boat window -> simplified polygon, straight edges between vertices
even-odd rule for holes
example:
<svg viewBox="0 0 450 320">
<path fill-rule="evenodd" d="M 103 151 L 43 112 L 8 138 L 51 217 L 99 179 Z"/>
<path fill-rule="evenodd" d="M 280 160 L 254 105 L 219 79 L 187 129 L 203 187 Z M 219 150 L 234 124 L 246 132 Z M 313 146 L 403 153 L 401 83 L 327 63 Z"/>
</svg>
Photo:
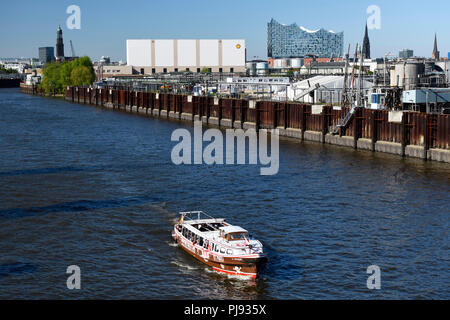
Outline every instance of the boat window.
<svg viewBox="0 0 450 320">
<path fill-rule="evenodd" d="M 245 240 L 246 238 L 246 234 L 245 232 L 241 232 L 239 233 L 232 233 L 228 234 L 228 241 L 232 241 Z"/>
<path fill-rule="evenodd" d="M 228 249 L 227 252 L 228 255 L 232 255 L 233 253 L 234 252 L 230 249 Z"/>
<path fill-rule="evenodd" d="M 215 246 L 215 250 L 213 251 L 218 252 L 219 252 L 219 248 L 216 244 Z"/>
<path fill-rule="evenodd" d="M 225 253 L 225 249 L 224 248 L 220 248 L 220 252 L 223 253 Z"/>
<path fill-rule="evenodd" d="M 203 237 L 200 237 L 199 242 L 199 246 L 203 246 L 203 241 L 204 243 Z"/>
</svg>

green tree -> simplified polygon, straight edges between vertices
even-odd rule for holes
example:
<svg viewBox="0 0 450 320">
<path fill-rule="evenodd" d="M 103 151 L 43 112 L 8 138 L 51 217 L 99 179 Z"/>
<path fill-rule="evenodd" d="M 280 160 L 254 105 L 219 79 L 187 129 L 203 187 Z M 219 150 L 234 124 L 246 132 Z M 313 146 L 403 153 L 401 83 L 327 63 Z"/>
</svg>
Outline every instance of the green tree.
<svg viewBox="0 0 450 320">
<path fill-rule="evenodd" d="M 66 86 L 71 84 L 71 76 L 73 69 L 74 71 L 74 66 L 72 63 L 64 62 L 61 64 L 60 71 L 60 77 L 62 81 Z"/>
<path fill-rule="evenodd" d="M 67 86 L 83 86 L 92 84 L 95 80 L 95 74 L 92 63 L 89 57 L 82 57 L 70 62 L 65 61 L 61 63 L 57 62 L 54 62 L 46 64 L 43 71 L 43 79 L 40 87 L 43 88 L 46 94 L 55 93 L 63 93 Z"/>
<path fill-rule="evenodd" d="M 55 63 L 48 63 L 44 69 L 43 72 L 43 79 L 41 85 L 41 86 L 44 90 L 46 94 L 50 94 L 52 92 L 58 92 L 60 91 L 62 86 L 61 73 L 61 64 Z"/>
<path fill-rule="evenodd" d="M 0 68 L 0 74 L 17 74 L 18 72 L 17 70 L 11 69 L 7 69 L 2 66 Z"/>
<path fill-rule="evenodd" d="M 70 80 L 71 78 L 71 85 L 76 86 L 88 85 L 92 83 L 95 79 L 95 75 L 92 74 L 90 69 L 86 66 L 81 65 L 83 66 L 78 66 L 73 69 L 71 73 Z"/>
</svg>

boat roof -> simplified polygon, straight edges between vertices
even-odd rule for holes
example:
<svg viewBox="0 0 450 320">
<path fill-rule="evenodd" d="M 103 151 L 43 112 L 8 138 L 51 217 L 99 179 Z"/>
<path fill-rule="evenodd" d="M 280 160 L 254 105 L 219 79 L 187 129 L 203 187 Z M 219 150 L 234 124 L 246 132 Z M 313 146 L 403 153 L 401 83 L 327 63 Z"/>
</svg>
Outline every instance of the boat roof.
<svg viewBox="0 0 450 320">
<path fill-rule="evenodd" d="M 223 231 L 225 234 L 232 233 L 243 232 L 247 233 L 248 231 L 239 226 L 227 226 L 223 227 L 218 228 Z"/>
<path fill-rule="evenodd" d="M 219 218 L 213 218 L 211 219 L 201 219 L 185 220 L 184 219 L 183 224 L 189 224 L 187 225 L 198 224 L 217 223 L 221 223 L 225 222 L 225 219 Z"/>
</svg>

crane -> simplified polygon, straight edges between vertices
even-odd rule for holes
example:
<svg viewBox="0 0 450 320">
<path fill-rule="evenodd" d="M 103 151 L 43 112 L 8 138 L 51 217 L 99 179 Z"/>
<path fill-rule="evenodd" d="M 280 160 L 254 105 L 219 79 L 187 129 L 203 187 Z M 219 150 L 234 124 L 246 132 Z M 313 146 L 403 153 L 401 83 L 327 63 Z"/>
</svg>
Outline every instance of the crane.
<svg viewBox="0 0 450 320">
<path fill-rule="evenodd" d="M 70 40 L 70 44 L 72 56 L 73 59 L 75 56 L 75 51 L 73 45 L 72 40 Z"/>
</svg>

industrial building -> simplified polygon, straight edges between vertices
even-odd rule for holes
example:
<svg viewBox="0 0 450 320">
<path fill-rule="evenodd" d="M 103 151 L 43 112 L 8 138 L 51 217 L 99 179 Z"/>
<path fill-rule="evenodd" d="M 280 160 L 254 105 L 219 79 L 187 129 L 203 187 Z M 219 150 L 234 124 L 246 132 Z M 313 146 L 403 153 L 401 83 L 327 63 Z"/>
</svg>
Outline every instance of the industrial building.
<svg viewBox="0 0 450 320">
<path fill-rule="evenodd" d="M 450 113 L 450 104 L 449 73 L 447 65 L 447 61 L 436 61 L 432 59 L 418 58 L 410 58 L 405 60 L 394 60 L 388 65 L 384 65 L 384 70 L 377 71 L 376 77 L 374 77 L 375 84 L 371 95 L 372 105 L 377 104 L 379 108 L 397 108 L 403 110 L 410 110 L 431 113 Z"/>
<path fill-rule="evenodd" d="M 115 65 L 107 65 L 97 64 L 95 65 L 94 66 L 94 70 L 97 75 L 99 79 L 114 77 L 121 76 L 129 76 L 138 74 L 138 71 L 131 66 Z"/>
<path fill-rule="evenodd" d="M 302 66 L 300 69 L 300 74 L 303 75 L 343 75 L 345 71 L 345 63 L 343 62 L 314 62 L 307 66 Z"/>
<path fill-rule="evenodd" d="M 25 72 L 25 71 L 29 66 L 29 64 L 24 62 L 18 62 L 4 61 L 0 61 L 0 66 L 2 66 L 6 69 L 9 69 L 17 71 L 17 73 L 21 74 Z"/>
<path fill-rule="evenodd" d="M 269 70 L 269 65 L 268 61 L 264 60 L 254 60 L 252 61 L 248 61 L 246 64 L 247 77 L 248 76 L 252 77 L 257 76 L 264 76 L 268 74 Z"/>
<path fill-rule="evenodd" d="M 297 101 L 307 103 L 315 103 L 341 105 L 342 93 L 344 86 L 344 76 L 314 76 L 314 77 L 304 80 L 296 82 L 287 87 L 287 92 L 280 92 L 278 95 L 278 100 L 286 100 L 286 96 L 289 101 Z M 356 78 L 352 87 L 351 79 L 347 79 L 347 83 L 346 88 L 350 88 L 349 93 L 356 96 L 359 85 L 359 79 Z M 361 87 L 363 95 L 368 96 L 373 86 L 373 83 L 362 79 Z"/>
<path fill-rule="evenodd" d="M 447 82 L 446 75 L 443 68 L 437 63 L 435 61 L 422 59 L 407 59 L 409 60 L 397 62 L 390 71 L 390 83 L 391 87 L 400 87 L 406 90 L 411 90 L 420 87 L 440 87 L 447 86 Z"/>
<path fill-rule="evenodd" d="M 412 105 L 410 109 L 429 113 L 432 112 L 440 112 L 447 109 L 448 112 L 450 109 L 450 88 L 421 88 L 423 89 L 409 90 L 403 91 L 402 96 L 402 100 L 403 104 L 408 105 Z"/>
<path fill-rule="evenodd" d="M 290 79 L 287 77 L 263 77 L 239 77 L 227 78 L 226 81 L 222 81 L 218 83 L 218 93 L 223 94 L 228 94 L 235 97 L 244 94 L 249 98 L 266 99 L 272 100 L 273 96 L 277 95 L 281 92 L 286 92 L 286 87 L 290 85 Z"/>
<path fill-rule="evenodd" d="M 192 40 L 184 39 L 129 39 L 127 42 L 127 65 L 139 69 L 139 74 L 171 73 L 172 72 L 190 72 L 199 73 L 205 70 L 215 73 L 241 73 L 245 72 L 246 53 L 245 40 L 241 39 L 196 39 Z"/>
<path fill-rule="evenodd" d="M 268 24 L 268 57 L 273 58 L 289 58 L 304 57 L 312 55 L 323 58 L 338 57 L 343 57 L 344 36 L 343 32 L 337 33 L 331 30 L 327 31 L 323 29 L 313 30 L 309 30 L 296 24 L 284 25 L 273 19 Z"/>
</svg>

